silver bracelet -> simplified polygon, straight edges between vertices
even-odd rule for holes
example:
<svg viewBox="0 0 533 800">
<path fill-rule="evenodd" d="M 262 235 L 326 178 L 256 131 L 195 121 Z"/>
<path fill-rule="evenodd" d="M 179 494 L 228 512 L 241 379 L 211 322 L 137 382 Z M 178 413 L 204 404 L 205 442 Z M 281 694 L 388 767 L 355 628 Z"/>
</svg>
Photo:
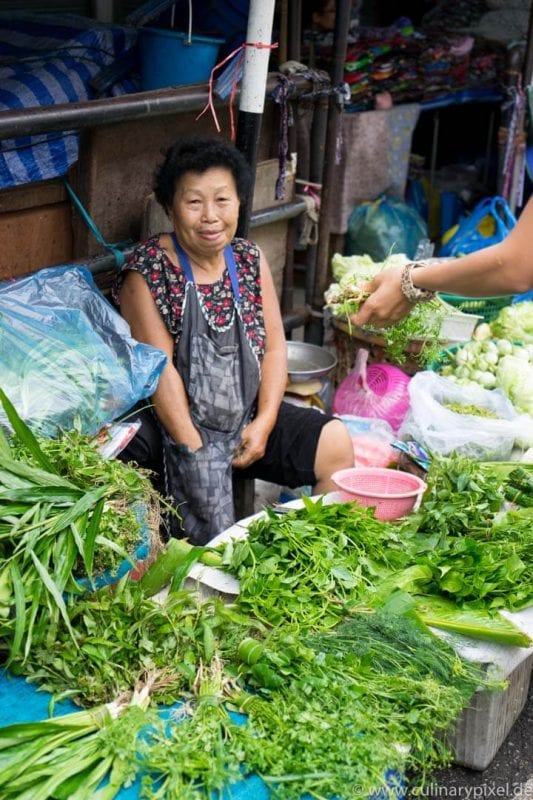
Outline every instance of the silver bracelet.
<svg viewBox="0 0 533 800">
<path fill-rule="evenodd" d="M 433 299 L 435 295 L 434 291 L 427 290 L 418 288 L 413 285 L 411 273 L 413 269 L 427 265 L 422 262 L 408 262 L 403 268 L 400 287 L 403 295 L 408 302 L 414 304 L 420 302 L 427 302 Z"/>
</svg>

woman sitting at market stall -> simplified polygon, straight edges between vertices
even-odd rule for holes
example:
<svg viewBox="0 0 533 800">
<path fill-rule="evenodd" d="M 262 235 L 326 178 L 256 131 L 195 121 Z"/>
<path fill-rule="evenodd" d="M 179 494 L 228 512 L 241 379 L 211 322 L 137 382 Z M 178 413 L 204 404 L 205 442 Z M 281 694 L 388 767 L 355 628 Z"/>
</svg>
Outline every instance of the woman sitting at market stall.
<svg viewBox="0 0 533 800">
<path fill-rule="evenodd" d="M 336 470 L 354 464 L 351 440 L 342 422 L 311 408 L 299 408 L 282 402 L 287 380 L 287 353 L 282 321 L 272 277 L 264 255 L 252 242 L 235 237 L 240 206 L 250 187 L 249 172 L 245 159 L 233 145 L 214 139 L 188 139 L 173 144 L 155 175 L 155 196 L 172 221 L 174 232 L 157 235 L 138 247 L 120 274 L 114 294 L 135 338 L 165 351 L 169 359 L 152 400 L 154 408 L 141 410 L 142 429 L 122 456 L 164 475 L 164 490 L 172 499 L 181 518 L 169 527 L 172 535 L 184 535 L 196 543 L 204 543 L 233 523 L 232 471 L 245 478 L 258 478 L 288 486 L 313 485 L 317 494 L 335 488 L 329 476 Z"/>
<path fill-rule="evenodd" d="M 531 239 L 533 228 L 533 196 L 524 208 L 515 226 L 502 241 L 492 246 L 455 259 L 426 265 L 414 262 L 401 267 L 386 270 L 376 276 L 366 287 L 370 294 L 357 313 L 350 318 L 355 325 L 372 324 L 376 326 L 383 326 L 399 320 L 411 311 L 414 303 L 431 298 L 435 292 L 439 291 L 474 297 L 487 297 L 505 294 L 521 294 L 533 289 L 533 257 L 531 253 Z"/>
</svg>

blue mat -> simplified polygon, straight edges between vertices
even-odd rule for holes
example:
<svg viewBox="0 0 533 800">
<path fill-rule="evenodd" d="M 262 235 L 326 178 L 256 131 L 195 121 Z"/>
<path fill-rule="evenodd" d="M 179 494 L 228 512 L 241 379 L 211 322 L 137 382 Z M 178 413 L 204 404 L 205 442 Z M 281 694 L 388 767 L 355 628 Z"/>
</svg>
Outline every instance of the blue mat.
<svg viewBox="0 0 533 800">
<path fill-rule="evenodd" d="M 48 719 L 51 697 L 48 692 L 39 691 L 24 679 L 9 675 L 4 671 L 0 671 L 0 727 L 17 723 Z M 270 790 L 258 775 L 252 775 L 228 786 L 221 795 L 213 794 L 219 800 L 270 800 Z M 126 789 L 122 789 L 116 796 L 117 800 L 139 800 L 141 784 L 140 777 L 136 782 Z M 403 784 L 397 772 L 391 770 L 386 773 L 386 780 L 395 787 L 395 800 L 401 800 L 404 796 Z M 81 710 L 68 699 L 54 704 L 54 717 Z M 180 703 L 160 709 L 159 713 L 162 719 L 168 719 L 174 710 L 180 707 Z M 245 724 L 246 719 L 245 715 L 231 713 L 232 719 L 239 724 Z M 386 800 L 386 792 L 374 793 L 369 800 Z"/>
</svg>

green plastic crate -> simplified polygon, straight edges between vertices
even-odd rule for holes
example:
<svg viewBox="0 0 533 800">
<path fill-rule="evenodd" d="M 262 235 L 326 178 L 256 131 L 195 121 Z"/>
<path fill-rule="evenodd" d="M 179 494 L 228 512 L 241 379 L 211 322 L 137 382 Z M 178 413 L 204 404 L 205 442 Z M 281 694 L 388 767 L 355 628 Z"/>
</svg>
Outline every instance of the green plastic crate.
<svg viewBox="0 0 533 800">
<path fill-rule="evenodd" d="M 501 309 L 511 304 L 514 295 L 505 295 L 490 297 L 475 298 L 443 293 L 439 293 L 440 297 L 446 302 L 464 313 L 481 315 L 485 322 L 491 322 L 497 317 Z"/>
</svg>

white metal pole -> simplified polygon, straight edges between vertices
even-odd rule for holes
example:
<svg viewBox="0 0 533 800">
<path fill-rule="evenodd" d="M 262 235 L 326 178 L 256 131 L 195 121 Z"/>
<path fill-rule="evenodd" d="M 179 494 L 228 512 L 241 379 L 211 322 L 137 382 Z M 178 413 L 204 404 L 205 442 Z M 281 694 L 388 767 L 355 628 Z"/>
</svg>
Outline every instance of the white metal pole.
<svg viewBox="0 0 533 800">
<path fill-rule="evenodd" d="M 266 48 L 262 49 L 248 46 L 245 50 L 244 68 L 242 81 L 239 107 L 242 111 L 261 114 L 264 107 L 265 91 L 270 53 L 270 49 Z M 271 41 L 275 0 L 251 0 L 249 12 L 246 43 L 253 44 L 258 43 L 270 45 Z"/>
<path fill-rule="evenodd" d="M 252 184 L 255 179 L 256 166 L 262 114 L 264 107 L 269 63 L 275 0 L 250 0 L 243 73 L 240 97 L 236 144 L 249 162 L 252 174 Z M 250 220 L 252 197 L 241 209 L 238 235 L 246 235 Z M 267 45 L 264 47 L 253 47 L 258 44 Z"/>
</svg>

